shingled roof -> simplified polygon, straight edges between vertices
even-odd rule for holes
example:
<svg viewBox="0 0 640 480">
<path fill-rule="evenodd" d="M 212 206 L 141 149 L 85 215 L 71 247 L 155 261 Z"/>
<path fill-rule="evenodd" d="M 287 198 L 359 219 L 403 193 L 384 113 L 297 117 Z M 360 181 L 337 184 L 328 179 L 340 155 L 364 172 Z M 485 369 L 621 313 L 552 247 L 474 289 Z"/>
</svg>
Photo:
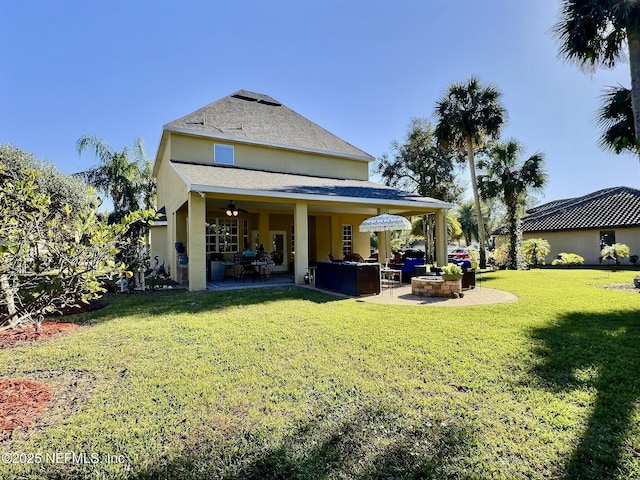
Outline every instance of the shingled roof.
<svg viewBox="0 0 640 480">
<path fill-rule="evenodd" d="M 265 145 L 307 150 L 320 153 L 334 154 L 372 162 L 373 157 L 343 140 L 267 95 L 241 90 L 206 106 L 186 116 L 165 125 L 166 130 L 180 131 Z"/>
<path fill-rule="evenodd" d="M 204 192 L 213 191 L 220 193 L 232 193 L 247 192 L 245 194 L 296 199 L 325 199 L 335 201 L 352 201 L 365 204 L 394 204 L 405 207 L 430 208 L 452 208 L 454 205 L 429 197 L 420 197 L 414 193 L 400 190 L 370 181 L 319 177 L 287 173 L 269 172 L 258 170 L 233 167 L 206 165 L 172 161 L 172 165 L 190 189 Z"/>
<path fill-rule="evenodd" d="M 640 226 L 640 190 L 627 187 L 613 187 L 594 192 L 581 197 L 553 201 L 529 210 L 523 218 L 523 232 L 535 232 L 592 229 Z"/>
</svg>

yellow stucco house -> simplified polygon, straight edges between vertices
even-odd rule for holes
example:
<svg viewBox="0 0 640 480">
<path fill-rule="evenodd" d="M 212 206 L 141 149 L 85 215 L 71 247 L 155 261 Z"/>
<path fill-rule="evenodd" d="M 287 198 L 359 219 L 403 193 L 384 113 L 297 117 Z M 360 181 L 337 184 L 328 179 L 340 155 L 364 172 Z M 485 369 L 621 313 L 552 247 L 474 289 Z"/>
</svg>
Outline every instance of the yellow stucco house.
<svg viewBox="0 0 640 480">
<path fill-rule="evenodd" d="M 384 212 L 406 216 L 430 213 L 436 217 L 438 262 L 446 264 L 446 210 L 454 206 L 436 199 L 423 197 L 369 181 L 369 165 L 373 157 L 339 138 L 267 95 L 241 90 L 164 126 L 155 161 L 153 174 L 157 179 L 158 204 L 166 214 L 166 221 L 156 222 L 151 233 L 152 254 L 171 267 L 172 277 L 176 278 L 176 243 L 181 243 L 187 248 L 189 289 L 194 291 L 207 289 L 207 263 L 214 253 L 222 253 L 227 260 L 247 246 L 252 249 L 262 245 L 282 258 L 277 268 L 293 273 L 295 283 L 301 284 L 310 263 L 328 260 L 329 253 L 339 258 L 351 252 L 358 252 L 366 258 L 370 252 L 369 233 L 359 233 L 358 226 L 367 218 Z"/>
</svg>

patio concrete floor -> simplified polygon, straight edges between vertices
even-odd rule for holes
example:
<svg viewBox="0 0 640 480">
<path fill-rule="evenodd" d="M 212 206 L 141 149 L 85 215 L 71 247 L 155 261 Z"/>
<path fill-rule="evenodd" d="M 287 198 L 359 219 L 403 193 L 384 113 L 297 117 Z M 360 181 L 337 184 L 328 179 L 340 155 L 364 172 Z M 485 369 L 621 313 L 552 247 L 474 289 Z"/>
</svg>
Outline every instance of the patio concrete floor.
<svg viewBox="0 0 640 480">
<path fill-rule="evenodd" d="M 508 292 L 480 286 L 463 291 L 463 296 L 459 298 L 423 297 L 411 294 L 411 285 L 402 285 L 401 287 L 393 288 L 384 288 L 380 294 L 376 295 L 356 298 L 358 301 L 382 304 L 409 305 L 443 306 L 450 307 L 454 307 L 497 304 L 513 302 L 518 300 L 518 297 Z"/>
<path fill-rule="evenodd" d="M 225 278 L 224 281 L 207 281 L 207 290 L 212 291 L 221 291 L 241 289 L 252 288 L 259 288 L 279 286 L 290 285 L 294 285 L 292 275 L 284 272 L 283 274 L 274 274 L 266 281 L 259 278 L 246 278 L 240 281 L 237 281 L 233 278 Z"/>
<path fill-rule="evenodd" d="M 462 306 L 487 305 L 513 302 L 518 300 L 517 296 L 507 292 L 486 287 L 479 285 L 472 289 L 464 290 L 462 298 L 446 298 L 422 297 L 411 294 L 411 284 L 405 284 L 399 287 L 389 288 L 383 288 L 380 294 L 360 297 L 352 297 L 335 292 L 319 289 L 321 292 L 346 298 L 353 298 L 359 302 L 365 302 L 383 304 L 441 306 L 453 307 Z M 225 279 L 225 281 L 208 282 L 207 287 L 208 291 L 223 291 L 240 289 L 288 286 L 294 286 L 293 280 L 290 274 L 273 275 L 267 282 L 260 279 L 247 279 L 237 282 L 233 279 Z M 315 289 L 314 285 L 302 285 L 301 288 Z"/>
</svg>

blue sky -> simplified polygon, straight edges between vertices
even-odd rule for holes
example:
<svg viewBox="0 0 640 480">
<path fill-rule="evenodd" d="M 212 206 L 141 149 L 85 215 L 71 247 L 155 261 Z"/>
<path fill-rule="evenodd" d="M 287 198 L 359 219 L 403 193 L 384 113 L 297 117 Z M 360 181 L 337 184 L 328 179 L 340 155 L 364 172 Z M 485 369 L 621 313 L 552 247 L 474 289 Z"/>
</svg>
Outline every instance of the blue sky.
<svg viewBox="0 0 640 480">
<path fill-rule="evenodd" d="M 559 0 L 399 0 L 394 2 L 373 0 L 260 1 L 105 1 L 1 0 L 0 23 L 0 142 L 13 144 L 55 164 L 61 171 L 72 173 L 97 163 L 90 154 L 78 155 L 74 144 L 82 134 L 99 134 L 117 149 L 132 145 L 136 136 L 144 139 L 149 157 L 154 158 L 163 125 L 242 88 L 267 94 L 375 157 L 389 151 L 391 141 L 405 136 L 411 117 L 432 117 L 435 103 L 451 83 L 477 76 L 484 84 L 493 84 L 502 92 L 509 119 L 502 138 L 523 141 L 527 155 L 540 151 L 546 154 L 549 179 L 542 201 L 582 195 L 601 188 L 624 185 L 640 189 L 640 163 L 633 155 L 613 155 L 597 147 L 598 132 L 594 118 L 604 86 L 630 85 L 628 65 L 587 74 L 558 58 L 558 48 L 549 32 L 559 13 Z"/>
</svg>

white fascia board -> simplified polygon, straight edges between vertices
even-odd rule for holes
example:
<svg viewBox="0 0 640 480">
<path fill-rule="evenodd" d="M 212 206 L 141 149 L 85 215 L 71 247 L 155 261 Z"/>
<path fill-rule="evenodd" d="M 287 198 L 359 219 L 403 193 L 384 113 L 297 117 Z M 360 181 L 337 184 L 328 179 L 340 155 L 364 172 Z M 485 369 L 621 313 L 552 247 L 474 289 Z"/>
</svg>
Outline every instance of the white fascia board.
<svg viewBox="0 0 640 480">
<path fill-rule="evenodd" d="M 156 151 L 156 153 L 152 170 L 152 177 L 157 177 L 160 160 L 159 156 L 161 152 L 161 150 L 164 144 L 166 144 L 167 140 L 165 136 L 164 129 L 161 133 L 160 137 Z"/>
<path fill-rule="evenodd" d="M 169 132 L 193 136 L 204 137 L 214 139 L 230 141 L 234 142 L 280 149 L 290 150 L 327 156 L 346 158 L 354 160 L 365 161 L 369 163 L 376 159 L 370 155 L 364 156 L 347 154 L 307 148 L 299 147 L 283 144 L 279 144 L 248 139 L 243 137 L 238 137 L 229 135 L 212 133 L 180 128 L 165 126 L 163 130 Z"/>
</svg>

